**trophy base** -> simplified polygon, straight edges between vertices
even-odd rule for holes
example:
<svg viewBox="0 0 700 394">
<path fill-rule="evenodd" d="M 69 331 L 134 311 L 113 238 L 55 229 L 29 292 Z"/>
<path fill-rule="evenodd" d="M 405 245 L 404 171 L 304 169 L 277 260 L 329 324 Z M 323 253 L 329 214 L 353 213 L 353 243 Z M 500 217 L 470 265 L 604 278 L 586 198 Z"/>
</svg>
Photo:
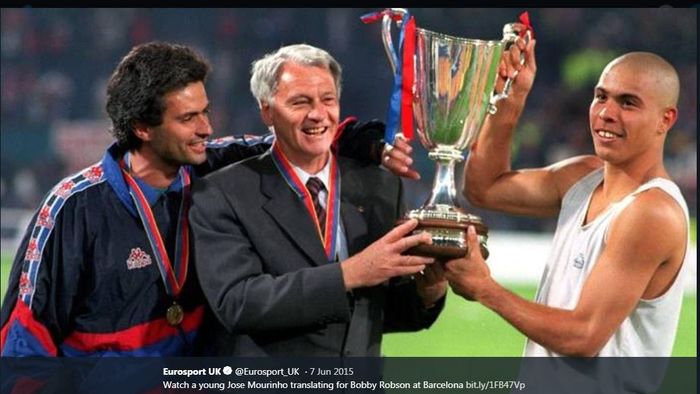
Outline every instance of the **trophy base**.
<svg viewBox="0 0 700 394">
<path fill-rule="evenodd" d="M 470 225 L 475 226 L 479 240 L 481 253 L 485 260 L 490 256 L 486 244 L 488 236 L 488 228 L 482 223 L 480 218 L 472 215 L 468 215 L 467 219 L 456 220 L 434 218 L 426 219 L 417 218 L 419 223 L 413 233 L 425 231 L 431 234 L 433 244 L 429 245 L 420 245 L 407 250 L 406 254 L 429 257 L 433 257 L 439 260 L 449 260 L 463 257 L 467 255 L 468 251 L 467 231 Z M 409 217 L 399 220 L 397 224 L 403 223 L 414 215 L 409 214 Z"/>
</svg>

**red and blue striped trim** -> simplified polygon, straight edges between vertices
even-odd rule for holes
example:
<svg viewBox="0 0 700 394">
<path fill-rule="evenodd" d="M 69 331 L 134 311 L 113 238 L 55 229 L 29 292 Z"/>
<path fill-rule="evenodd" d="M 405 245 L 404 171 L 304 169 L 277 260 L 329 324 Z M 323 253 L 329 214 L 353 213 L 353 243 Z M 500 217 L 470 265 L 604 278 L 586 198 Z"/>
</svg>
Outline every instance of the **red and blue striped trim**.
<svg viewBox="0 0 700 394">
<path fill-rule="evenodd" d="M 5 356 L 57 356 L 57 349 L 51 336 L 48 329 L 41 323 L 35 319 L 31 310 L 22 300 L 18 300 L 7 322 L 0 332 L 0 355 Z"/>
<path fill-rule="evenodd" d="M 189 312 L 187 312 L 179 328 L 169 324 L 165 318 L 158 319 L 131 327 L 127 329 L 111 333 L 98 333 L 72 332 L 59 347 L 65 356 L 170 356 L 182 354 L 182 349 L 185 345 L 185 340 L 191 344 L 202 322 L 204 314 L 204 306 L 202 305 Z M 186 338 L 182 338 L 181 329 Z"/>
<path fill-rule="evenodd" d="M 207 142 L 206 145 L 207 148 L 220 148 L 228 146 L 234 144 L 247 145 L 245 146 L 255 145 L 259 143 L 266 143 L 271 144 L 274 140 L 274 134 L 269 134 L 262 136 L 249 134 L 245 134 L 242 136 L 227 136 L 214 139 Z"/>
<path fill-rule="evenodd" d="M 23 302 L 31 309 L 34 294 L 36 281 L 44 249 L 47 241 L 52 231 L 55 220 L 66 201 L 75 194 L 105 181 L 102 164 L 98 163 L 78 173 L 65 178 L 50 191 L 41 203 L 30 237 L 24 260 L 24 265 L 28 280 L 24 291 L 19 292 L 19 300 Z"/>
</svg>

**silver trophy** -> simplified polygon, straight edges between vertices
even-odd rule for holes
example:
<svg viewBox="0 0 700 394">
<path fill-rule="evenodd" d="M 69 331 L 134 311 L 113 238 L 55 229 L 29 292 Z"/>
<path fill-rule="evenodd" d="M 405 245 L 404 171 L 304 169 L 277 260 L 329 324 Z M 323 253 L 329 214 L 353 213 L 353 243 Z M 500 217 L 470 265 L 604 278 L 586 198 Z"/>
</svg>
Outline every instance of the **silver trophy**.
<svg viewBox="0 0 700 394">
<path fill-rule="evenodd" d="M 409 253 L 443 259 L 459 258 L 467 254 L 467 230 L 470 225 L 475 226 L 484 258 L 489 254 L 487 247 L 488 229 L 480 217 L 468 213 L 457 204 L 454 172 L 455 164 L 464 160 L 463 151 L 475 142 L 487 115 L 496 113 L 496 102 L 506 97 L 512 81 L 507 80 L 501 93 L 493 92 L 502 52 L 518 38 L 513 23 L 504 26 L 504 38 L 500 40 L 480 40 L 455 37 L 416 27 L 415 54 L 415 80 L 413 88 L 413 112 L 420 141 L 429 152 L 429 158 L 436 161 L 436 174 L 430 196 L 422 207 L 409 211 L 404 220 L 414 218 L 420 221 L 416 230 L 430 232 L 433 241 L 432 245 L 422 245 L 412 249 Z M 392 68 L 396 68 L 391 55 L 391 16 L 385 15 L 382 21 L 382 37 Z M 404 9 L 391 9 L 395 13 L 403 13 Z"/>
</svg>

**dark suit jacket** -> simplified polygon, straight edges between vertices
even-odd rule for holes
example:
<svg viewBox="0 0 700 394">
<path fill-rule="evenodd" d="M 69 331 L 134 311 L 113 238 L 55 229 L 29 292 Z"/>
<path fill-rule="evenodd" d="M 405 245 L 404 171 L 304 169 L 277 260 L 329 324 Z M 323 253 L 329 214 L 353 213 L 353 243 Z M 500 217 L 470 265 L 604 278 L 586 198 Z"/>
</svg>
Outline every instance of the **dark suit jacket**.
<svg viewBox="0 0 700 394">
<path fill-rule="evenodd" d="M 205 337 L 218 355 L 331 356 L 379 356 L 382 332 L 416 330 L 427 327 L 437 318 L 443 304 L 428 310 L 424 309 L 416 292 L 414 280 L 393 280 L 388 284 L 345 292 L 340 264 L 327 262 L 317 231 L 302 202 L 287 185 L 267 152 L 260 156 L 229 166 L 196 181 L 193 185 L 193 202 L 190 215 L 194 244 L 195 265 L 203 291 L 216 318 Z M 350 256 L 354 255 L 390 230 L 402 212 L 400 179 L 374 166 L 362 166 L 347 159 L 339 158 L 341 173 L 341 215 Z"/>
</svg>

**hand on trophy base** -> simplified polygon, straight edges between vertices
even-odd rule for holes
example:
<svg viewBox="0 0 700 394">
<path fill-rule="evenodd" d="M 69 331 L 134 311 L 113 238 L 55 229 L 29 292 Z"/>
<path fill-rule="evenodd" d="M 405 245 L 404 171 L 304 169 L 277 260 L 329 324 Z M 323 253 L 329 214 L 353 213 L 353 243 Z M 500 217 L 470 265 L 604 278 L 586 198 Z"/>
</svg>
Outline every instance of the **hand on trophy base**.
<svg viewBox="0 0 700 394">
<path fill-rule="evenodd" d="M 474 225 L 479 238 L 481 253 L 485 260 L 489 257 L 489 252 L 486 245 L 488 229 L 477 216 L 469 215 L 475 220 L 469 220 L 457 222 L 453 220 L 445 219 L 418 219 L 419 223 L 414 232 L 426 231 L 430 233 L 432 238 L 433 243 L 430 245 L 423 244 L 407 250 L 407 254 L 430 257 L 445 261 L 463 257 L 468 254 L 467 235 L 468 226 Z M 400 219 L 397 224 L 404 223 L 407 219 Z"/>
</svg>

